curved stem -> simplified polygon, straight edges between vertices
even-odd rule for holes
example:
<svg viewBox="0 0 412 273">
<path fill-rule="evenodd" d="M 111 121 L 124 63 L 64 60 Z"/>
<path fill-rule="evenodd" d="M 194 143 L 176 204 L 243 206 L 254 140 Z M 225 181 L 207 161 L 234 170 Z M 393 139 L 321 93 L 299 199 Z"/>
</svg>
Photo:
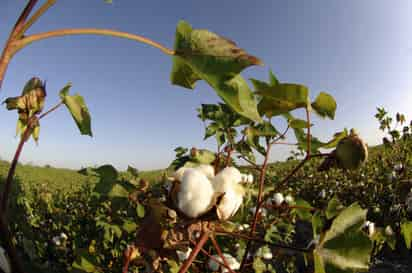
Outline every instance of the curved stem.
<svg viewBox="0 0 412 273">
<path fill-rule="evenodd" d="M 22 27 L 15 36 L 16 39 L 20 39 L 25 33 L 38 19 L 40 17 L 52 6 L 56 3 L 56 0 L 49 0 L 41 6 L 33 15 Z"/>
<path fill-rule="evenodd" d="M 209 239 L 210 231 L 205 231 L 200 238 L 198 242 L 187 259 L 179 270 L 178 273 L 186 273 L 190 266 L 193 262 L 202 248 L 208 240 Z"/>
<path fill-rule="evenodd" d="M 125 32 L 107 29 L 85 28 L 81 28 L 77 29 L 60 29 L 52 31 L 46 32 L 30 35 L 19 40 L 14 43 L 13 54 L 15 53 L 24 47 L 34 42 L 54 37 L 73 35 L 96 35 L 109 36 L 127 39 L 147 44 L 159 49 L 163 52 L 168 55 L 174 55 L 175 53 L 173 50 L 169 49 L 158 43 L 152 40 L 142 36 Z"/>
</svg>

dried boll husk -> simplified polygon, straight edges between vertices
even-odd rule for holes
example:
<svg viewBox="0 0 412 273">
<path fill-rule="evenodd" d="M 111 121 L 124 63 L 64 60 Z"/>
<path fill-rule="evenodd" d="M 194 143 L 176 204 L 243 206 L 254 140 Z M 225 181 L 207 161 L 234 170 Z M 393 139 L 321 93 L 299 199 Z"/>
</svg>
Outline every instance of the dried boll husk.
<svg viewBox="0 0 412 273">
<path fill-rule="evenodd" d="M 360 167 L 367 160 L 368 156 L 368 150 L 366 145 L 360 137 L 356 133 L 353 129 L 350 134 L 350 135 L 342 139 L 338 144 L 336 148 L 336 152 L 335 154 L 338 165 L 342 168 L 347 169 L 356 169 Z"/>
</svg>

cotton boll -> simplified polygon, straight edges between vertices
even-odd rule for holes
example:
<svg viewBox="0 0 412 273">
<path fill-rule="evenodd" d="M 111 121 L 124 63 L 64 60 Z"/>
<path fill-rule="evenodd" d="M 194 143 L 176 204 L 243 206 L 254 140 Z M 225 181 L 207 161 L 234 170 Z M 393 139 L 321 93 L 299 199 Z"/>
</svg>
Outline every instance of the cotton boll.
<svg viewBox="0 0 412 273">
<path fill-rule="evenodd" d="M 64 240 L 64 241 L 68 239 L 68 236 L 64 233 L 62 232 L 60 235 L 60 239 Z"/>
<path fill-rule="evenodd" d="M 394 232 L 391 226 L 389 224 L 385 229 L 385 235 L 389 236 L 393 236 L 394 234 Z"/>
<path fill-rule="evenodd" d="M 254 182 L 254 176 L 252 174 L 248 174 L 247 182 L 251 184 L 252 183 Z"/>
<path fill-rule="evenodd" d="M 189 257 L 192 251 L 192 250 L 189 246 L 186 251 L 182 251 L 178 250 L 176 252 L 177 255 L 179 260 L 183 262 L 184 261 Z"/>
<path fill-rule="evenodd" d="M 220 268 L 222 272 L 225 273 L 229 271 L 228 269 L 220 265 L 217 261 L 218 261 L 223 264 L 224 264 L 223 259 L 218 255 L 213 255 L 212 257 L 215 259 L 210 258 L 208 262 L 208 268 L 213 271 L 218 271 Z M 227 263 L 231 270 L 238 270 L 240 267 L 240 263 L 232 256 L 230 254 L 224 253 L 223 255 Z"/>
<path fill-rule="evenodd" d="M 248 174 L 246 174 L 242 173 L 241 176 L 241 182 L 244 183 L 248 183 Z"/>
<path fill-rule="evenodd" d="M 56 236 L 52 238 L 53 243 L 57 246 L 60 246 L 61 244 L 60 236 Z"/>
<path fill-rule="evenodd" d="M 233 216 L 241 206 L 243 199 L 244 191 L 241 185 L 236 184 L 231 188 L 229 188 L 225 189 L 225 192 L 217 208 L 217 214 L 219 219 L 222 220 L 226 220 Z"/>
<path fill-rule="evenodd" d="M 294 199 L 291 195 L 287 195 L 285 198 L 285 202 L 289 205 L 292 205 L 294 203 Z"/>
<path fill-rule="evenodd" d="M 183 176 L 186 171 L 192 168 L 182 167 L 175 171 L 174 175 L 173 173 L 173 178 L 178 181 L 182 181 Z"/>
<path fill-rule="evenodd" d="M 208 179 L 213 179 L 215 175 L 215 171 L 213 166 L 205 164 L 198 165 L 200 166 L 195 167 L 195 169 L 200 171 L 207 176 Z"/>
<path fill-rule="evenodd" d="M 195 169 L 186 169 L 183 174 L 179 190 L 177 194 L 177 205 L 180 210 L 188 217 L 195 218 L 207 212 L 211 208 L 211 204 L 214 193 L 213 187 L 211 183 L 207 177 L 201 172 Z"/>
<path fill-rule="evenodd" d="M 232 184 L 236 184 L 240 182 L 241 182 L 242 178 L 241 174 L 239 170 L 233 167 L 226 167 L 220 172 L 216 175 L 212 181 L 213 186 L 216 192 L 219 192 L 224 193 L 226 188 L 232 186 Z"/>
<path fill-rule="evenodd" d="M 11 266 L 8 258 L 4 249 L 0 246 L 0 269 L 6 273 L 11 273 Z"/>
<path fill-rule="evenodd" d="M 282 193 L 275 193 L 273 197 L 273 201 L 276 206 L 280 206 L 284 201 L 284 197 Z"/>
</svg>

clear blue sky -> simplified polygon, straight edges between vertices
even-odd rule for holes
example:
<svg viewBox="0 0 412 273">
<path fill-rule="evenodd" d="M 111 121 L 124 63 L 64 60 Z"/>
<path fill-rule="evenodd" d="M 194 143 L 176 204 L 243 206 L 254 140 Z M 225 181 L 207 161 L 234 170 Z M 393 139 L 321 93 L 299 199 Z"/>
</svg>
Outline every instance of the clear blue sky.
<svg viewBox="0 0 412 273">
<path fill-rule="evenodd" d="M 247 78 L 254 77 L 266 80 L 270 67 L 281 81 L 302 83 L 310 87 L 312 99 L 320 91 L 327 91 L 334 95 L 338 103 L 335 121 L 317 121 L 313 132 L 324 140 L 336 131 L 346 127 L 355 127 L 370 145 L 377 144 L 381 138 L 374 116 L 376 106 L 383 106 L 392 111 L 403 111 L 410 119 L 412 112 L 412 1 L 356 0 L 326 0 L 322 1 L 276 0 L 248 1 L 244 0 L 176 1 L 153 0 L 149 1 L 114 0 L 112 5 L 105 4 L 103 0 L 58 1 L 33 27 L 29 34 L 58 28 L 81 27 L 112 28 L 146 36 L 172 48 L 177 21 L 184 18 L 196 28 L 205 28 L 236 41 L 238 45 L 264 61 L 265 66 L 248 68 L 242 74 Z M 200 83 L 193 92 L 170 84 L 171 59 L 156 49 L 130 41 L 114 38 L 91 36 L 70 36 L 37 42 L 19 52 L 10 64 L 0 95 L 0 100 L 20 94 L 22 86 L 32 75 L 47 80 L 47 107 L 57 102 L 59 90 L 69 81 L 73 83 L 72 92 L 79 92 L 85 97 L 92 115 L 93 138 L 80 136 L 67 111 L 63 108 L 43 121 L 38 147 L 31 141 L 23 152 L 23 162 L 74 168 L 82 166 L 109 163 L 124 169 L 129 163 L 140 169 L 162 168 L 168 165 L 174 156 L 173 148 L 179 146 L 214 147 L 214 141 L 202 141 L 204 133 L 203 125 L 196 116 L 195 109 L 202 103 L 213 103 L 220 100 L 205 83 Z M 0 156 L 4 159 L 11 159 L 18 141 L 15 137 L 16 114 L 2 107 L 0 127 Z M 9 32 L 26 1 L 3 0 L 0 9 L 0 43 L 4 44 Z M 281 159 L 287 155 L 286 148 L 273 152 L 272 160 Z"/>
</svg>

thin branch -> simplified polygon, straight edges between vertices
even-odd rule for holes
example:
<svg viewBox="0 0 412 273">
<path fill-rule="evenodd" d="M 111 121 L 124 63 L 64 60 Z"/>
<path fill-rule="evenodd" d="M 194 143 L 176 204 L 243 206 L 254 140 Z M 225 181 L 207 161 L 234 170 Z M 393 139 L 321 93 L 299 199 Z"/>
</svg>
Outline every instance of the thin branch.
<svg viewBox="0 0 412 273">
<path fill-rule="evenodd" d="M 56 3 L 56 0 L 49 0 L 41 6 L 33 15 L 21 28 L 18 33 L 15 34 L 15 38 L 20 39 L 31 26 L 52 6 Z"/>
<path fill-rule="evenodd" d="M 211 234 L 210 238 L 212 242 L 212 243 L 216 250 L 218 254 L 221 258 L 225 266 L 231 273 L 235 273 L 230 267 L 220 248 L 214 236 L 212 235 Z"/>
<path fill-rule="evenodd" d="M 242 234 L 238 233 L 229 232 L 222 230 L 218 229 L 220 230 L 216 230 L 216 234 L 219 235 L 226 235 L 232 237 L 246 240 L 250 241 L 254 241 L 259 243 L 277 248 L 286 249 L 298 252 L 300 253 L 305 252 L 310 252 L 310 250 L 306 248 L 301 248 L 285 245 L 268 242 L 263 239 L 256 237 Z"/>
<path fill-rule="evenodd" d="M 62 105 L 63 105 L 63 101 L 60 102 L 54 106 L 44 113 L 39 116 L 38 118 L 39 120 L 43 118 L 52 112 L 56 110 Z"/>
<path fill-rule="evenodd" d="M 306 154 L 307 159 L 310 159 L 311 155 L 311 128 L 310 117 L 310 113 L 308 107 L 304 108 L 306 109 L 307 127 L 307 156 Z"/>
<path fill-rule="evenodd" d="M 259 183 L 259 188 L 257 204 L 256 209 L 253 220 L 250 232 L 250 236 L 251 236 L 255 233 L 258 220 L 258 217 L 260 209 L 262 205 L 262 198 L 264 186 L 265 176 L 271 148 L 271 144 L 267 139 L 266 143 L 267 145 L 266 152 L 263 164 L 260 172 Z M 240 272 L 242 272 L 246 262 L 247 262 L 248 253 L 251 247 L 251 245 L 252 241 L 248 241 L 246 248 L 246 250 L 244 256 L 243 256 L 240 268 Z"/>
<path fill-rule="evenodd" d="M 207 252 L 204 248 L 202 248 L 199 250 L 209 258 L 217 263 L 221 266 L 227 268 L 229 271 L 230 269 L 230 268 L 226 266 L 223 262 L 220 261 L 212 255 Z"/>
<path fill-rule="evenodd" d="M 260 170 L 259 164 L 258 166 L 255 162 L 254 162 L 250 160 L 246 157 L 242 155 L 239 155 L 239 159 L 240 158 L 244 160 L 253 166 L 253 168 Z"/>
<path fill-rule="evenodd" d="M 183 273 L 187 272 L 187 271 L 197 256 L 201 249 L 209 239 L 210 231 L 205 231 L 200 238 L 198 242 L 194 248 L 189 256 L 189 258 L 187 259 L 179 270 L 178 273 Z"/>
<path fill-rule="evenodd" d="M 26 20 L 29 15 L 36 4 L 38 0 L 30 0 L 20 15 L 15 24 L 13 28 L 3 49 L 0 59 L 0 89 L 2 85 L 2 84 L 8 65 L 13 54 L 11 53 L 12 49 L 11 45 L 12 43 L 15 39 L 15 34 L 19 32 Z"/>
<path fill-rule="evenodd" d="M 274 144 L 281 139 L 283 139 L 290 128 L 290 126 L 288 125 L 284 132 L 276 138 L 272 140 L 271 144 Z"/>
<path fill-rule="evenodd" d="M 168 55 L 174 55 L 175 53 L 173 50 L 169 49 L 158 43 L 152 40 L 142 36 L 125 32 L 107 29 L 85 28 L 80 28 L 78 29 L 60 29 L 52 31 L 46 32 L 30 35 L 19 40 L 14 43 L 13 54 L 15 53 L 24 47 L 36 41 L 42 40 L 54 37 L 73 35 L 96 35 L 109 36 L 127 39 L 147 44 L 159 49 L 163 52 Z"/>
</svg>

